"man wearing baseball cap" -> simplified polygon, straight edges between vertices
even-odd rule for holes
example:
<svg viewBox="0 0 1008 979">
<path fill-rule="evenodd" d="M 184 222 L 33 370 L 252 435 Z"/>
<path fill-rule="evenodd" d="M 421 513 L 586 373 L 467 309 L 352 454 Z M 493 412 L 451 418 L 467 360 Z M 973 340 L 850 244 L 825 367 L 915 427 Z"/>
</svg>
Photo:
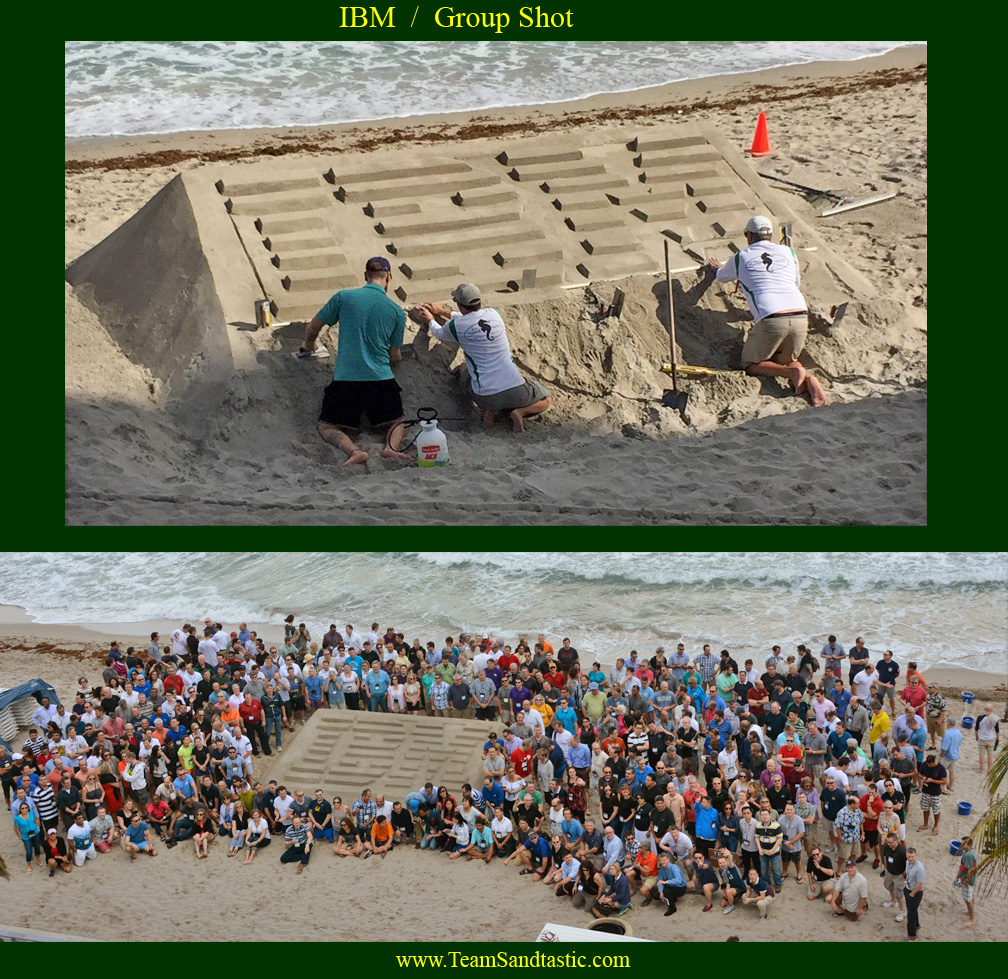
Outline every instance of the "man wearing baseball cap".
<svg viewBox="0 0 1008 979">
<path fill-rule="evenodd" d="M 806 341 L 808 325 L 807 304 L 800 290 L 800 271 L 797 257 L 792 248 L 772 242 L 773 226 L 770 218 L 755 214 L 747 223 L 743 232 L 748 246 L 721 265 L 712 257 L 708 262 L 719 282 L 739 282 L 755 321 L 743 345 L 742 364 L 747 374 L 761 376 L 780 376 L 788 379 L 796 393 L 806 396 L 814 407 L 825 404 L 825 393 L 817 380 L 806 372 L 798 359 Z"/>
<path fill-rule="evenodd" d="M 525 380 L 514 364 L 503 320 L 495 308 L 483 308 L 481 290 L 473 283 L 461 283 L 451 292 L 459 311 L 454 311 L 446 304 L 431 302 L 410 311 L 411 318 L 441 342 L 460 345 L 466 362 L 459 372 L 459 380 L 464 392 L 483 412 L 483 425 L 490 428 L 498 414 L 508 411 L 513 431 L 519 433 L 524 432 L 524 418 L 547 410 L 551 403 L 550 395 L 538 382 Z"/>
<path fill-rule="evenodd" d="M 325 390 L 317 428 L 322 438 L 346 454 L 346 465 L 364 465 L 369 454 L 357 446 L 350 433 L 356 434 L 365 415 L 372 426 L 389 430 L 382 456 L 412 462 L 412 457 L 398 451 L 403 431 L 404 411 L 399 387 L 392 368 L 401 359 L 400 348 L 404 340 L 405 312 L 386 295 L 393 272 L 389 261 L 380 255 L 367 260 L 364 273 L 365 284 L 360 288 L 339 290 L 307 324 L 301 354 L 311 354 L 323 325 L 339 324 L 338 346 L 333 380 Z"/>
</svg>

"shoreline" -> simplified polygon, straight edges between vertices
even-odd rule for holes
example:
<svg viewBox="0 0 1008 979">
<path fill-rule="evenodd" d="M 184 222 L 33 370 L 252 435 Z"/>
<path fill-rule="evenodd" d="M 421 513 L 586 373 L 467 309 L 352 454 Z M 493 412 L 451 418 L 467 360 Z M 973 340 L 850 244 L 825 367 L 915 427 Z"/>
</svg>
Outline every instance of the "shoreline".
<svg viewBox="0 0 1008 979">
<path fill-rule="evenodd" d="M 687 116 L 694 111 L 781 99 L 783 89 L 798 82 L 816 83 L 828 79 L 844 79 L 869 74 L 890 74 L 888 78 L 876 77 L 870 87 L 902 83 L 914 69 L 927 66 L 927 44 L 898 47 L 886 53 L 850 61 L 824 61 L 687 79 L 620 92 L 593 94 L 570 100 L 317 124 L 312 125 L 205 129 L 131 135 L 65 136 L 65 165 L 70 171 L 90 169 L 103 162 L 109 165 L 103 169 L 131 169 L 162 164 L 174 164 L 194 157 L 211 160 L 236 159 L 234 146 L 222 150 L 219 140 L 224 138 L 241 149 L 261 152 L 263 140 L 285 141 L 274 149 L 274 156 L 293 152 L 368 148 L 367 138 L 344 147 L 318 145 L 318 140 L 335 141 L 363 131 L 385 133 L 402 143 L 417 140 L 416 130 L 458 128 L 453 138 L 469 139 L 495 135 L 492 126 L 464 126 L 490 120 L 507 127 L 505 133 L 532 126 L 537 130 L 581 125 L 590 120 L 615 121 L 643 116 L 654 119 L 665 113 Z M 753 89 L 740 101 L 725 100 L 732 91 L 747 87 Z M 823 94 L 836 94 L 836 86 L 827 86 Z M 805 97 L 816 92 L 801 91 L 796 97 Z M 132 156 L 134 165 L 125 165 Z"/>
<path fill-rule="evenodd" d="M 100 647 L 117 638 L 124 647 L 145 645 L 151 632 L 157 630 L 161 635 L 161 644 L 165 645 L 165 638 L 182 623 L 166 618 L 114 622 L 38 623 L 19 605 L 0 605 L 0 651 L 16 643 L 25 651 L 25 641 L 42 640 L 40 644 L 46 652 L 80 653 L 96 657 L 101 655 Z M 928 665 L 920 657 L 921 669 L 934 676 L 937 683 L 956 694 L 965 689 L 972 689 L 979 696 L 979 691 L 986 690 L 992 695 L 1008 682 L 1008 671 L 1000 672 L 996 669 L 939 663 Z M 282 626 L 250 621 L 247 626 L 264 637 L 282 636 Z M 600 660 L 607 671 L 614 663 Z M 72 649 L 61 647 L 80 647 Z"/>
</svg>

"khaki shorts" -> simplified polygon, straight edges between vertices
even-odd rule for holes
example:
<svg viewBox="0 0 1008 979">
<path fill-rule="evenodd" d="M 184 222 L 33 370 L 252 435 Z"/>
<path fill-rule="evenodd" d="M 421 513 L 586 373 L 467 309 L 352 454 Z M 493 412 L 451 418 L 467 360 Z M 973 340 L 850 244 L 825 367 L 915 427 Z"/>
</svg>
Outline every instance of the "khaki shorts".
<svg viewBox="0 0 1008 979">
<path fill-rule="evenodd" d="M 985 755 L 990 763 L 993 761 L 994 749 L 994 740 L 979 740 L 978 738 L 977 743 L 979 747 L 979 750 L 981 761 Z"/>
<path fill-rule="evenodd" d="M 816 897 L 823 893 L 823 887 L 825 886 L 832 890 L 833 882 L 830 880 L 820 882 L 815 880 L 813 876 L 809 875 L 808 880 L 810 894 Z"/>
<path fill-rule="evenodd" d="M 938 717 L 927 716 L 926 721 L 928 734 L 933 737 L 943 732 L 941 730 L 944 726 L 944 722 L 940 722 Z"/>
<path fill-rule="evenodd" d="M 808 314 L 767 318 L 754 325 L 744 343 L 741 357 L 743 368 L 766 360 L 779 364 L 788 364 L 796 360 L 802 351 L 806 342 L 808 326 Z"/>
</svg>

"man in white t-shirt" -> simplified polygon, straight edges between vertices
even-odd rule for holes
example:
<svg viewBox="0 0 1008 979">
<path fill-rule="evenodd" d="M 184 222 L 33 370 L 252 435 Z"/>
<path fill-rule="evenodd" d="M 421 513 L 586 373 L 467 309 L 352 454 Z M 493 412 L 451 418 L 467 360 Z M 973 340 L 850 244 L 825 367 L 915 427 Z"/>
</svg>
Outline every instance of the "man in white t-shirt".
<svg viewBox="0 0 1008 979">
<path fill-rule="evenodd" d="M 176 657 L 180 658 L 188 653 L 187 636 L 188 638 L 188 629 L 192 627 L 187 624 L 181 628 L 174 630 L 171 634 L 172 647 L 173 653 Z"/>
<path fill-rule="evenodd" d="M 359 654 L 363 648 L 363 637 L 353 629 L 352 624 L 346 624 L 345 645 L 352 648 Z"/>
<path fill-rule="evenodd" d="M 229 642 L 229 638 L 227 634 L 220 623 L 215 623 L 214 627 L 213 640 L 217 647 L 218 653 L 222 653 L 227 649 Z"/>
<path fill-rule="evenodd" d="M 850 780 L 845 770 L 835 766 L 831 766 L 825 770 L 824 778 L 835 778 L 837 789 L 842 789 L 845 793 L 849 790 Z"/>
<path fill-rule="evenodd" d="M 379 627 L 379 623 L 373 623 L 370 631 L 365 638 L 371 643 L 372 650 L 373 649 L 377 648 L 379 641 L 383 638 L 378 631 Z"/>
<path fill-rule="evenodd" d="M 203 655 L 205 661 L 212 669 L 216 669 L 219 661 L 219 649 L 210 629 L 206 629 L 204 639 L 199 642 L 198 647 L 198 653 Z"/>
<path fill-rule="evenodd" d="M 410 311 L 411 318 L 441 342 L 460 345 L 465 358 L 465 364 L 459 375 L 463 389 L 483 412 L 483 425 L 490 428 L 498 413 L 508 411 L 514 433 L 524 432 L 524 418 L 547 410 L 552 402 L 548 392 L 535 381 L 526 381 L 514 365 L 504 323 L 496 309 L 482 307 L 482 292 L 473 283 L 460 283 L 451 294 L 459 308 L 457 314 L 446 304 L 430 303 Z"/>
<path fill-rule="evenodd" d="M 871 685 L 876 682 L 877 676 L 874 666 L 869 662 L 863 669 L 854 676 L 853 681 L 854 691 L 861 702 L 867 702 L 870 696 Z"/>
<path fill-rule="evenodd" d="M 757 214 L 746 223 L 744 234 L 748 247 L 738 252 L 722 266 L 713 257 L 708 260 L 719 282 L 739 282 L 755 322 L 749 333 L 742 350 L 742 364 L 747 374 L 786 377 L 796 393 L 805 395 L 815 407 L 826 403 L 825 394 L 819 382 L 808 374 L 798 359 L 806 343 L 808 324 L 807 304 L 800 290 L 800 269 L 796 254 L 790 247 L 772 243 L 773 225 L 769 218 Z"/>
<path fill-rule="evenodd" d="M 97 855 L 96 849 L 91 838 L 91 831 L 90 824 L 84 817 L 82 812 L 77 814 L 74 821 L 68 828 L 66 834 L 76 866 L 81 868 L 87 859 L 95 859 Z"/>
</svg>

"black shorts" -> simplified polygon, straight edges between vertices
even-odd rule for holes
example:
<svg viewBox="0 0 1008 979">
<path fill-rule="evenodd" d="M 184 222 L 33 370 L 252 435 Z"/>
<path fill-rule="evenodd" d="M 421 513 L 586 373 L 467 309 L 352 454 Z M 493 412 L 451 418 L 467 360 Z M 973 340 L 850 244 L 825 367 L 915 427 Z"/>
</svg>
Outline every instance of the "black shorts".
<svg viewBox="0 0 1008 979">
<path fill-rule="evenodd" d="M 782 862 L 782 866 L 785 866 L 789 863 L 795 863 L 800 873 L 801 867 L 800 860 L 802 856 L 802 851 L 793 852 L 787 851 L 782 849 L 781 854 Z"/>
<path fill-rule="evenodd" d="M 395 378 L 381 381 L 333 381 L 325 388 L 319 421 L 345 428 L 360 428 L 362 415 L 366 415 L 371 425 L 376 426 L 386 425 L 403 417 L 404 411 L 401 396 L 401 389 Z"/>
</svg>

